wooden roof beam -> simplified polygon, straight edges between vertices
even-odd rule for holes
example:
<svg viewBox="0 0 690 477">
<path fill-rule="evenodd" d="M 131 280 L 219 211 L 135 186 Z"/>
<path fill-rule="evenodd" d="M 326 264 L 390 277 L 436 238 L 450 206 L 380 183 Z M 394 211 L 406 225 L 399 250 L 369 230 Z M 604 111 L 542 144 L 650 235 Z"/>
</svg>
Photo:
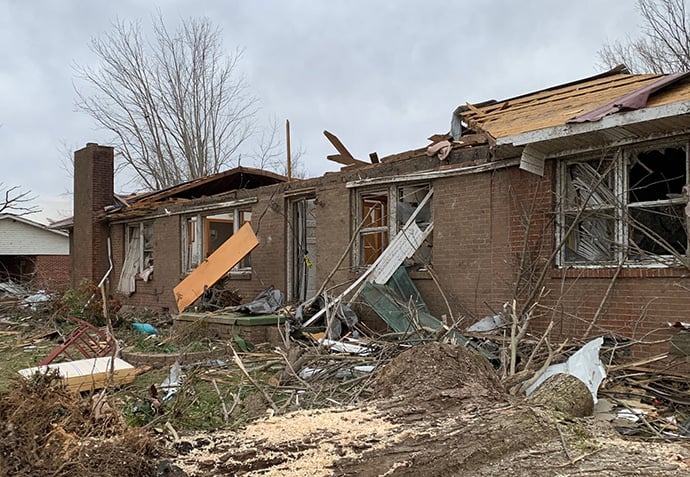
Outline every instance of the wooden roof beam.
<svg viewBox="0 0 690 477">
<path fill-rule="evenodd" d="M 340 154 L 334 155 L 328 155 L 327 159 L 349 167 L 355 165 L 360 166 L 368 165 L 368 163 L 357 159 L 353 156 L 341 142 L 338 137 L 326 130 L 322 132 Z"/>
</svg>

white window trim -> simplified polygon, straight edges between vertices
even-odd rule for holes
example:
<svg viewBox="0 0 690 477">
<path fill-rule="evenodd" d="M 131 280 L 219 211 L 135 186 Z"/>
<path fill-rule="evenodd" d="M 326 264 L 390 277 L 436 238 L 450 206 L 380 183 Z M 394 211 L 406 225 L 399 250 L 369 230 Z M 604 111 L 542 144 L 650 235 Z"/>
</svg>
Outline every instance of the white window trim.
<svg viewBox="0 0 690 477">
<path fill-rule="evenodd" d="M 188 240 L 187 225 L 189 218 L 196 217 L 195 228 L 195 237 L 197 237 L 194 246 L 197 249 L 195 254 L 200 258 L 200 262 L 197 266 L 197 268 L 204 259 L 204 252 L 203 254 L 205 236 L 204 231 L 204 221 L 208 216 L 222 214 L 232 214 L 233 220 L 233 234 L 236 233 L 243 224 L 241 221 L 242 217 L 242 212 L 252 212 L 247 209 L 236 208 L 231 210 L 222 210 L 214 209 L 212 213 L 201 214 L 201 213 L 182 216 L 181 229 L 182 273 L 187 274 L 192 272 L 196 267 L 192 268 L 188 267 L 189 258 L 188 253 L 189 245 Z M 241 263 L 232 268 L 230 273 L 235 275 L 242 276 L 251 273 L 252 267 L 241 267 Z"/>
</svg>

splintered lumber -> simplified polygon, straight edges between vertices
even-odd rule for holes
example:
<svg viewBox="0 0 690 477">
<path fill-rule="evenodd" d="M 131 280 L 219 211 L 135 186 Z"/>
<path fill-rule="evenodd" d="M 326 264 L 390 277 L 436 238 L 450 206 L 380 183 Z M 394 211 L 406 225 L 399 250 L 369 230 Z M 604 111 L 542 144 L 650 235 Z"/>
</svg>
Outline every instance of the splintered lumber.
<svg viewBox="0 0 690 477">
<path fill-rule="evenodd" d="M 579 379 L 569 374 L 557 374 L 552 376 L 542 383 L 528 398 L 531 403 L 543 406 L 563 413 L 575 417 L 592 416 L 594 403 L 592 395 L 587 386 Z"/>
<path fill-rule="evenodd" d="M 50 364 L 46 366 L 40 366 L 19 370 L 20 374 L 28 379 L 36 373 L 46 374 L 51 371 L 55 371 L 70 391 L 79 392 L 100 389 L 110 385 L 119 385 L 132 383 L 136 377 L 137 371 L 135 367 L 121 359 L 115 357 L 111 367 L 111 357 L 102 357 L 97 358 Z"/>
<path fill-rule="evenodd" d="M 173 289 L 178 311 L 182 312 L 200 296 L 204 293 L 205 288 L 212 286 L 255 248 L 259 243 L 249 223 L 245 223 L 242 227 L 227 240 L 202 263 Z"/>
<path fill-rule="evenodd" d="M 343 165 L 350 166 L 354 165 L 359 166 L 369 165 L 366 162 L 355 159 L 352 155 L 337 137 L 328 131 L 324 130 L 324 134 L 329 141 L 336 149 L 340 153 L 337 155 L 328 155 L 327 159 Z"/>
</svg>

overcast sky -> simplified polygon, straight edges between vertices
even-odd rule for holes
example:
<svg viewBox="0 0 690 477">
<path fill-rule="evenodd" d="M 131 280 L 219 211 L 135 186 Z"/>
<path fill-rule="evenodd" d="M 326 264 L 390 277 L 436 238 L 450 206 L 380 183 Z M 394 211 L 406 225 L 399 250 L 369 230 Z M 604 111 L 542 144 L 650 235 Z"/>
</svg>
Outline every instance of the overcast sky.
<svg viewBox="0 0 690 477">
<path fill-rule="evenodd" d="M 638 34 L 639 18 L 633 0 L 444 1 L 428 0 L 299 1 L 201 0 L 192 1 L 96 0 L 0 0 L 0 182 L 33 191 L 45 213 L 31 217 L 37 220 L 71 215 L 71 176 L 61 167 L 68 149 L 90 142 L 108 143 L 109 134 L 96 129 L 92 120 L 74 109 L 75 64 L 92 65 L 97 61 L 87 46 L 91 38 L 110 29 L 113 19 L 149 21 L 158 7 L 170 28 L 188 16 L 206 16 L 221 27 L 228 50 L 240 47 L 246 49 L 240 66 L 260 104 L 259 121 L 266 121 L 275 114 L 281 121 L 290 118 L 293 144 L 301 144 L 309 177 L 339 168 L 324 157 L 335 152 L 321 132 L 326 129 L 336 134 L 355 156 L 367 160 L 369 152 L 376 151 L 380 157 L 426 145 L 429 134 L 448 131 L 452 111 L 462 103 L 505 98 L 599 73 L 597 52 L 605 41 Z"/>
</svg>

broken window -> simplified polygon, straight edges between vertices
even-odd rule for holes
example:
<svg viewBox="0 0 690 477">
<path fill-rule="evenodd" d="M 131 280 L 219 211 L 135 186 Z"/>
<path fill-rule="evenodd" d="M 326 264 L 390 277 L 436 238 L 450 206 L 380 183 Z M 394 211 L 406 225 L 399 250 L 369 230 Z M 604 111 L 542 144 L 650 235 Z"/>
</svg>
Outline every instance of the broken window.
<svg viewBox="0 0 690 477">
<path fill-rule="evenodd" d="M 145 223 L 129 224 L 125 227 L 125 257 L 121 273 L 118 289 L 121 293 L 129 295 L 135 291 L 135 281 L 138 276 L 148 281 L 148 279 L 153 270 L 154 260 L 154 245 L 153 224 L 149 222 Z"/>
<path fill-rule="evenodd" d="M 388 245 L 391 238 L 400 231 L 416 210 L 418 206 L 430 190 L 429 184 L 399 186 L 395 185 L 386 188 L 373 191 L 359 192 L 358 197 L 358 211 L 354 228 L 362 224 L 359 230 L 359 238 L 356 248 L 357 265 L 362 266 L 372 265 Z M 430 263 L 431 259 L 432 237 L 430 234 L 422 245 L 406 265 L 422 265 Z M 415 218 L 416 223 L 423 231 L 431 222 L 431 199 L 424 204 Z"/>
<path fill-rule="evenodd" d="M 245 223 L 251 223 L 251 212 L 247 210 L 234 210 L 227 212 L 209 215 L 193 215 L 185 218 L 183 228 L 183 271 L 188 272 L 194 269 L 235 233 Z M 250 256 L 246 256 L 234 270 L 239 271 L 250 268 Z"/>
<path fill-rule="evenodd" d="M 561 164 L 560 184 L 561 210 L 558 238 L 564 241 L 559 260 L 562 265 L 598 265 L 672 263 L 687 253 L 687 240 L 685 206 L 687 199 L 684 188 L 687 183 L 687 147 L 669 147 L 644 151 L 623 150 L 602 159 L 569 161 Z"/>
<path fill-rule="evenodd" d="M 687 248 L 687 237 L 685 211 L 686 197 L 683 190 L 687 182 L 686 150 L 682 148 L 665 148 L 667 149 L 649 151 L 631 155 L 627 165 L 628 185 L 628 210 L 629 222 L 628 227 L 629 259 L 638 260 L 645 260 L 654 256 L 685 255 Z"/>
</svg>

